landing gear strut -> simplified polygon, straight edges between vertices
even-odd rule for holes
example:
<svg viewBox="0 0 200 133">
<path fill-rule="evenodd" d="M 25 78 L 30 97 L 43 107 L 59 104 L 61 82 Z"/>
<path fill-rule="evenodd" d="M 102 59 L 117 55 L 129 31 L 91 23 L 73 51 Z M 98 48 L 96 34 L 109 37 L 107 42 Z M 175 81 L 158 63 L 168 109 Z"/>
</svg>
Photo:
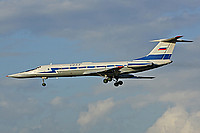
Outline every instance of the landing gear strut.
<svg viewBox="0 0 200 133">
<path fill-rule="evenodd" d="M 42 77 L 42 86 L 44 86 L 45 88 L 46 84 L 44 81 L 46 79 L 48 79 L 48 77 Z"/>
</svg>

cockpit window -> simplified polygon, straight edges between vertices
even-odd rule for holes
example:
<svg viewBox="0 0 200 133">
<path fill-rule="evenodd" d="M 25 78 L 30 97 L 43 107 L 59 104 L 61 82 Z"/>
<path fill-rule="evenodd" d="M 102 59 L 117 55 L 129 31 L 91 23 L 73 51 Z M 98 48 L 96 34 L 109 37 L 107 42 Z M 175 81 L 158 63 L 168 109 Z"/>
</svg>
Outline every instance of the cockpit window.
<svg viewBox="0 0 200 133">
<path fill-rule="evenodd" d="M 29 70 L 23 72 L 27 72 L 35 70 L 39 68 L 41 68 L 41 66 L 38 67 L 33 69 L 29 69 Z"/>
<path fill-rule="evenodd" d="M 39 66 L 35 69 L 41 68 L 41 66 Z"/>
<path fill-rule="evenodd" d="M 32 69 L 30 69 L 24 72 L 29 72 L 30 71 L 38 69 L 36 68 Z"/>
</svg>

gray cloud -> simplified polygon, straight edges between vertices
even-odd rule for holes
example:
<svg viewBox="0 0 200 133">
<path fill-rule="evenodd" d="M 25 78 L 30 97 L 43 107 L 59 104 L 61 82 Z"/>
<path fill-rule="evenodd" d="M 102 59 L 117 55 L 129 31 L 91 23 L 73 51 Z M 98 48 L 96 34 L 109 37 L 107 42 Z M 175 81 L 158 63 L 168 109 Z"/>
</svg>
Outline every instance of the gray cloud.
<svg viewBox="0 0 200 133">
<path fill-rule="evenodd" d="M 115 103 L 114 103 L 112 98 L 111 98 L 101 101 L 96 102 L 98 103 L 90 104 L 88 106 L 88 112 L 82 112 L 81 111 L 80 116 L 77 122 L 81 125 L 81 132 L 87 132 L 87 131 L 91 126 L 96 124 L 99 120 L 103 119 L 108 112 L 110 112 L 110 110 L 114 107 Z"/>
<path fill-rule="evenodd" d="M 173 108 L 169 108 L 157 121 L 152 127 L 148 129 L 147 133 L 161 133 L 159 132 L 166 133 L 170 132 L 173 133 L 189 133 L 187 132 L 194 133 L 198 133 L 200 129 L 198 125 L 200 121 L 200 111 L 198 112 L 189 113 L 184 110 L 186 109 L 179 107 L 175 107 Z"/>
<path fill-rule="evenodd" d="M 1 33 L 6 34 L 21 29 L 31 30 L 34 34 L 39 34 L 55 36 L 60 36 L 81 41 L 80 46 L 86 50 L 96 49 L 95 50 L 106 47 L 105 51 L 115 46 L 117 51 L 120 49 L 125 53 L 127 49 L 135 49 L 133 43 L 147 43 L 151 38 L 166 36 L 173 30 L 177 30 L 184 27 L 188 27 L 199 22 L 199 14 L 197 1 L 182 1 L 181 3 L 177 1 L 163 1 L 162 4 L 158 1 L 153 3 L 146 0 L 142 1 L 137 0 L 124 2 L 119 0 L 115 1 L 110 0 L 108 1 L 95 1 L 87 0 L 83 2 L 79 0 L 72 1 L 68 0 L 50 1 L 26 1 L 22 0 L 18 1 L 9 1 L 0 1 L 1 12 L 0 16 L 2 28 Z M 145 39 L 140 38 L 145 36 Z M 112 51 L 116 54 L 118 52 Z M 153 30 L 154 34 L 151 34 Z"/>
<path fill-rule="evenodd" d="M 111 0 L 107 1 L 96 1 L 86 0 L 83 2 L 79 0 L 72 1 L 68 0 L 50 1 L 45 0 L 43 1 L 23 1 L 25 0 L 15 1 L 9 0 L 0 2 L 0 20 L 1 28 L 0 32 L 2 35 L 9 34 L 21 29 L 30 30 L 33 34 L 57 37 L 61 37 L 73 40 L 79 40 L 77 52 L 81 52 L 82 54 L 93 51 L 90 61 L 97 60 L 94 58 L 105 56 L 107 61 L 116 60 L 133 59 L 134 57 L 141 56 L 146 52 L 146 53 L 155 45 L 153 44 L 148 45 L 150 40 L 169 36 L 174 30 L 176 35 L 179 30 L 186 27 L 188 28 L 199 22 L 199 14 L 198 7 L 195 0 L 190 2 L 186 1 L 180 3 L 177 1 L 165 1 L 161 3 L 160 1 L 153 3 L 146 0 L 142 1 L 136 0 L 132 1 L 130 0 L 125 2 L 120 0 L 115 1 Z M 110 51 L 114 48 L 114 50 Z M 121 53 L 125 54 L 118 54 Z"/>
<path fill-rule="evenodd" d="M 0 115 L 1 119 L 0 124 L 0 132 L 25 133 L 48 132 L 52 133 L 59 132 L 66 132 L 66 129 L 72 128 L 72 130 L 75 126 L 69 124 L 65 125 L 66 123 L 66 117 L 70 118 L 70 112 L 69 116 L 64 115 L 64 118 L 62 111 L 67 112 L 69 108 L 73 108 L 73 104 L 69 105 L 67 98 L 61 96 L 53 95 L 52 98 L 47 96 L 52 93 L 46 91 L 40 87 L 36 87 L 36 82 L 29 80 L 24 80 L 0 79 L 0 92 L 1 90 L 0 99 Z M 59 116 L 59 111 L 63 115 Z M 44 96 L 38 96 L 42 94 Z M 42 93 L 45 91 L 44 95 Z M 76 125 L 76 121 L 75 124 Z"/>
</svg>

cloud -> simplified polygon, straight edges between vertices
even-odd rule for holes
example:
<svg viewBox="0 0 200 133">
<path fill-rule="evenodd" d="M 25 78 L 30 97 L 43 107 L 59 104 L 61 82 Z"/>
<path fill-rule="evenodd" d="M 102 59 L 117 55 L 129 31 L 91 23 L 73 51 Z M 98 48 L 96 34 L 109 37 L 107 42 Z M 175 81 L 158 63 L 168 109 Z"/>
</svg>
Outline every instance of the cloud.
<svg viewBox="0 0 200 133">
<path fill-rule="evenodd" d="M 49 21 L 47 20 L 51 20 L 53 21 L 52 17 L 59 14 L 62 14 L 62 15 L 58 15 L 61 17 L 63 15 L 63 11 L 64 12 L 68 12 L 79 11 L 85 8 L 87 2 L 81 3 L 79 1 L 75 0 L 76 1 L 64 0 L 55 1 L 53 0 L 47 0 L 41 1 L 37 0 L 33 1 L 29 0 L 18 0 L 20 1 L 14 0 L 10 0 L 6 1 L 0 1 L 0 16 L 1 24 L 5 25 L 1 29 L 1 33 L 3 34 L 7 34 L 4 32 L 13 32 L 13 30 L 26 29 L 27 29 L 31 28 L 31 30 L 34 30 L 30 27 L 33 27 L 38 26 L 47 30 L 48 30 L 44 23 L 47 23 L 51 25 Z"/>
<path fill-rule="evenodd" d="M 52 108 L 50 109 L 54 110 L 52 109 L 57 110 L 61 110 L 69 107 L 69 102 L 67 98 L 65 97 L 57 96 L 53 98 L 50 102 L 50 104 Z M 52 112 L 54 112 L 53 110 Z"/>
<path fill-rule="evenodd" d="M 172 88 L 175 90 L 171 92 L 168 90 L 169 92 L 164 91 L 160 92 L 154 92 L 143 95 L 143 94 L 132 97 L 129 97 L 123 101 L 121 101 L 121 104 L 125 104 L 126 103 L 130 104 L 133 109 L 141 109 L 146 107 L 151 104 L 158 103 L 168 104 L 173 106 L 177 106 L 185 108 L 189 110 L 194 110 L 192 111 L 200 110 L 200 101 L 199 96 L 200 98 L 200 92 L 197 90 L 191 90 L 193 89 L 187 90 L 176 90 L 176 88 Z"/>
<path fill-rule="evenodd" d="M 158 78 L 150 82 L 146 82 L 142 81 L 137 83 L 134 88 L 140 86 L 144 92 L 135 96 L 131 96 L 121 103 L 122 104 L 129 103 L 134 110 L 136 109 L 143 110 L 148 109 L 148 106 L 153 104 L 154 105 L 159 103 L 165 106 L 171 107 L 154 123 L 152 127 L 148 129 L 147 133 L 165 133 L 169 132 L 174 133 L 185 133 L 189 132 L 194 133 L 198 133 L 200 129 L 199 128 L 200 118 L 199 113 L 200 115 L 200 100 L 199 81 L 195 79 L 199 79 L 199 68 L 195 68 L 185 67 L 177 69 L 171 71 L 169 66 L 167 73 L 162 74 L 160 73 Z M 162 71 L 161 69 L 157 71 Z M 159 109 L 154 109 L 157 110 Z"/>
<path fill-rule="evenodd" d="M 91 125 L 95 125 L 97 121 L 104 119 L 105 115 L 114 107 L 115 103 L 114 103 L 112 98 L 108 98 L 108 99 L 91 104 L 88 105 L 88 111 L 86 112 L 81 112 L 78 121 L 77 119 L 78 124 L 82 125 L 81 126 L 81 130 L 85 131 L 88 127 L 89 126 Z"/>
<path fill-rule="evenodd" d="M 31 125 L 35 122 L 33 122 L 36 118 L 40 117 L 43 112 L 44 111 L 42 105 L 41 107 L 38 101 L 38 100 L 32 97 L 28 97 L 21 94 L 20 93 L 6 92 L 1 89 L 0 102 L 0 112 L 1 122 L 0 127 L 1 131 L 7 131 L 11 130 L 15 128 L 19 129 L 22 125 Z M 33 121 L 31 121 L 29 120 L 32 119 Z"/>
<path fill-rule="evenodd" d="M 147 133 L 183 133 L 198 133 L 200 130 L 199 124 L 200 122 L 200 111 L 191 113 L 189 113 L 183 108 L 176 106 L 177 107 L 170 108 L 158 119 L 154 125 L 147 130 Z"/>
<path fill-rule="evenodd" d="M 146 0 L 142 2 L 138 0 L 131 1 L 131 0 L 124 2 L 120 0 L 112 1 L 114 0 L 104 0 L 98 1 L 86 0 L 83 2 L 80 0 L 57 0 L 59 1 L 51 0 L 47 0 L 41 1 L 37 0 L 33 1 L 29 0 L 9 0 L 0 2 L 0 15 L 1 33 L 6 34 L 21 29 L 31 30 L 35 34 L 39 34 L 55 36 L 60 36 L 72 39 L 83 41 L 83 46 L 86 46 L 94 48 L 98 48 L 99 44 L 107 46 L 119 46 L 119 44 L 128 45 L 138 41 L 142 42 L 138 37 L 144 36 L 155 37 L 155 34 L 162 36 L 164 34 L 169 34 L 174 29 L 180 28 L 194 24 L 199 22 L 198 16 L 199 12 L 194 9 L 198 8 L 196 2 L 189 2 L 185 1 L 180 3 L 178 2 L 171 1 L 161 2 L 165 6 L 160 6 L 160 1 L 157 1 L 155 5 Z M 187 9 L 191 9 L 191 11 L 181 9 L 187 5 Z M 152 31 L 157 31 L 153 36 Z M 175 3 L 172 5 L 168 3 Z M 97 43 L 97 45 L 93 44 Z"/>
<path fill-rule="evenodd" d="M 54 106 L 62 104 L 62 98 L 58 96 L 56 97 L 55 98 L 51 100 L 50 104 L 54 105 Z"/>
<path fill-rule="evenodd" d="M 6 34 L 14 33 L 19 30 L 28 30 L 37 35 L 41 35 L 66 38 L 72 40 L 79 40 L 77 45 L 79 50 L 78 52 L 89 52 L 94 51 L 93 56 L 90 56 L 89 60 L 93 60 L 98 56 L 105 56 L 107 61 L 113 60 L 113 58 L 117 60 L 124 60 L 124 58 L 134 58 L 131 56 L 143 56 L 142 52 L 149 52 L 150 45 L 143 46 L 141 50 L 133 50 L 139 48 L 137 44 L 145 44 L 152 39 L 157 39 L 161 37 L 165 37 L 174 31 L 176 35 L 178 30 L 187 27 L 189 27 L 199 23 L 199 13 L 195 2 L 189 2 L 185 1 L 180 3 L 172 1 L 162 2 L 164 6 L 160 6 L 160 1 L 157 1 L 155 5 L 146 0 L 142 2 L 138 0 L 130 0 L 126 1 L 116 0 L 117 1 L 109 0 L 96 0 L 98 1 L 86 0 L 83 2 L 80 0 L 57 0 L 59 1 L 51 0 L 47 0 L 41 1 L 37 0 L 33 1 L 29 0 L 9 0 L 0 2 L 0 20 L 1 28 L 0 32 L 2 35 Z M 115 48 L 110 55 L 110 49 Z M 187 6 L 186 10 L 182 10 L 182 8 Z M 120 51 L 125 54 L 119 54 L 118 51 Z M 172 5 L 168 3 L 175 3 Z M 153 30 L 154 34 L 151 34 Z M 101 54 L 103 50 L 104 54 Z"/>
<path fill-rule="evenodd" d="M 200 101 L 199 96 L 200 98 L 200 93 L 199 91 L 191 90 L 188 90 L 184 91 L 177 91 L 169 93 L 163 94 L 165 95 L 160 96 L 160 101 L 165 102 L 169 102 L 173 103 L 178 106 L 189 108 L 192 108 L 193 110 L 198 109 L 200 110 Z"/>
</svg>

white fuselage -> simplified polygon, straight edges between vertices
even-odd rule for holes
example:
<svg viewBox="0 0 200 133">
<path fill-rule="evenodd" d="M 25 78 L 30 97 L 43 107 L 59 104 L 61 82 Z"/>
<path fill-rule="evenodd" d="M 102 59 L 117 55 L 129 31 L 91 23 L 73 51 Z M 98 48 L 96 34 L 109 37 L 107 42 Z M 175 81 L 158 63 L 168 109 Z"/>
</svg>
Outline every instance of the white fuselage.
<svg viewBox="0 0 200 133">
<path fill-rule="evenodd" d="M 134 73 L 143 71 L 155 68 L 171 63 L 171 61 L 169 60 L 147 60 L 143 61 L 139 60 L 134 60 L 132 61 L 110 62 L 101 62 L 97 63 L 87 62 L 79 63 L 67 64 L 47 65 L 40 66 L 34 69 L 29 70 L 24 72 L 19 73 L 10 75 L 8 75 L 8 77 L 21 78 L 25 78 L 44 77 L 64 77 L 83 76 L 105 76 L 103 75 L 96 73 L 97 72 L 105 71 L 105 70 L 118 67 L 124 67 L 120 69 L 120 74 L 129 73 Z M 108 73 L 107 76 L 116 76 L 112 74 L 114 73 Z"/>
</svg>

